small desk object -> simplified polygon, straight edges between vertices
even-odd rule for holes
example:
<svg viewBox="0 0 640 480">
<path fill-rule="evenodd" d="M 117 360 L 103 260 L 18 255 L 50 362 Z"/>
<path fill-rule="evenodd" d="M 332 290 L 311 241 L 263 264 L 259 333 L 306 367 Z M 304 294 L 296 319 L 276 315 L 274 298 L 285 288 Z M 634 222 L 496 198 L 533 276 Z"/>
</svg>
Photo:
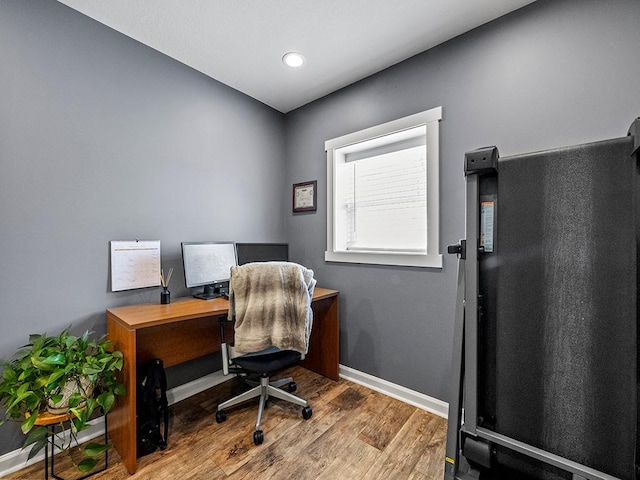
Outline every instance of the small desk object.
<svg viewBox="0 0 640 480">
<path fill-rule="evenodd" d="M 143 304 L 111 308 L 106 311 L 108 339 L 114 343 L 114 348 L 123 352 L 124 360 L 121 379 L 127 390 L 127 396 L 117 398 L 117 403 L 109 414 L 109 434 L 129 473 L 134 474 L 137 468 L 136 439 L 137 432 L 136 417 L 136 365 L 152 358 L 162 358 L 165 368 L 220 351 L 220 330 L 218 321 L 220 317 L 228 314 L 228 300 L 221 298 L 206 301 L 189 297 L 176 299 L 169 304 Z M 339 346 L 338 291 L 315 287 L 312 304 L 314 319 L 308 354 L 301 364 L 306 368 L 338 381 Z M 229 323 L 229 338 L 232 338 L 232 324 Z"/>
</svg>

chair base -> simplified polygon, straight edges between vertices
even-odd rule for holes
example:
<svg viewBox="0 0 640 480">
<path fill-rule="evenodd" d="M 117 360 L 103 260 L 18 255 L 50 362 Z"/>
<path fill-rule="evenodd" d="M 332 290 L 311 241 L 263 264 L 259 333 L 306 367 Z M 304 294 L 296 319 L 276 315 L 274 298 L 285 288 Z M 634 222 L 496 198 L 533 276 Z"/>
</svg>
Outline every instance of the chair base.
<svg viewBox="0 0 640 480">
<path fill-rule="evenodd" d="M 279 388 L 293 383 L 293 379 L 289 377 L 270 382 L 267 375 L 260 376 L 260 383 L 255 382 L 248 380 L 244 380 L 248 383 L 254 383 L 256 386 L 241 394 L 218 405 L 216 416 L 216 420 L 219 424 L 226 419 L 225 409 L 255 398 L 259 398 L 259 409 L 254 434 L 254 443 L 257 445 L 262 443 L 263 439 L 263 435 L 260 426 L 264 410 L 266 403 L 271 396 L 303 407 L 303 416 L 306 420 L 311 417 L 312 413 L 307 401 L 288 392 Z"/>
</svg>

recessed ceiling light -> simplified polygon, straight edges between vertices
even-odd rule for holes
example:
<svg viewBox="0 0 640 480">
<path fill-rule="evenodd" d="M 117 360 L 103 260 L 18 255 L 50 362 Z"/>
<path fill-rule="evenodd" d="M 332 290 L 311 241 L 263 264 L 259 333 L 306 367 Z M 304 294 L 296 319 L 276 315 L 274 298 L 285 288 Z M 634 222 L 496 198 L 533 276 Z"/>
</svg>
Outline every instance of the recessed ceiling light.
<svg viewBox="0 0 640 480">
<path fill-rule="evenodd" d="M 305 58 L 302 54 L 295 52 L 288 52 L 283 56 L 282 60 L 284 64 L 290 67 L 295 68 L 301 67 L 305 62 Z"/>
</svg>

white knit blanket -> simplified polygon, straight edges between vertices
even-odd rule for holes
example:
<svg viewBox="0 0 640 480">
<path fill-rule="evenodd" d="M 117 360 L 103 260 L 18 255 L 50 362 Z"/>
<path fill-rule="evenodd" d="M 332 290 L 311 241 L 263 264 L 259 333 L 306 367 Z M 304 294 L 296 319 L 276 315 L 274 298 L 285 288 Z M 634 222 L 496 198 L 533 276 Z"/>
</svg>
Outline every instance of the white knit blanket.
<svg viewBox="0 0 640 480">
<path fill-rule="evenodd" d="M 316 281 L 313 277 L 313 271 L 295 263 L 285 262 L 258 262 L 232 267 L 231 272 L 229 292 L 229 315 L 235 319 L 235 351 L 242 353 L 256 352 L 272 346 L 285 350 L 294 350 L 303 354 L 307 353 L 313 318 L 311 303 Z"/>
</svg>

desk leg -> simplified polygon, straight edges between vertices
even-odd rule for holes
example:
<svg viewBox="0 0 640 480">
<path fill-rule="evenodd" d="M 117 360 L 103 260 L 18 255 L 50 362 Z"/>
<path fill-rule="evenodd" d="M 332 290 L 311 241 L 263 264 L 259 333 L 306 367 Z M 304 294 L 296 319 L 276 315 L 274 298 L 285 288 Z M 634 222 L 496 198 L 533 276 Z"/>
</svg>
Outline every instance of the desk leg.
<svg viewBox="0 0 640 480">
<path fill-rule="evenodd" d="M 301 363 L 302 366 L 336 381 L 339 381 L 339 296 L 335 296 L 312 302 L 312 307 L 314 315 L 314 321 L 311 335 L 309 343 L 309 351 L 305 358 Z"/>
<path fill-rule="evenodd" d="M 136 437 L 137 433 L 136 416 L 136 360 L 137 356 L 136 331 L 127 329 L 119 322 L 110 318 L 107 312 L 107 331 L 108 337 L 113 343 L 115 349 L 122 351 L 124 358 L 124 363 L 120 379 L 127 389 L 126 397 L 117 397 L 115 406 L 109 414 L 109 421 L 108 425 L 109 435 L 125 466 L 130 474 L 136 473 L 137 465 L 137 444 Z"/>
</svg>

